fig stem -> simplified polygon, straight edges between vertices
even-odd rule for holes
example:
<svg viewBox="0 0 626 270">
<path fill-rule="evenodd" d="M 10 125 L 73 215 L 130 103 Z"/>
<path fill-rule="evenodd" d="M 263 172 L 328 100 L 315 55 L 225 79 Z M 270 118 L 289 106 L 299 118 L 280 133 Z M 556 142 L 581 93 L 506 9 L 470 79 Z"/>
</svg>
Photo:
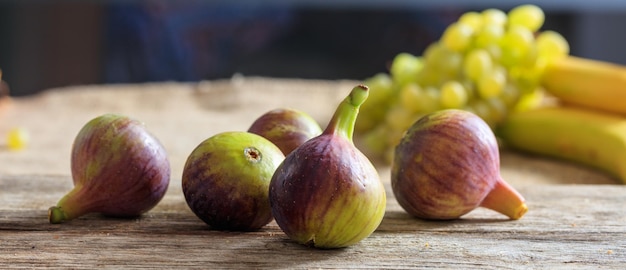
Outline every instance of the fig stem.
<svg viewBox="0 0 626 270">
<path fill-rule="evenodd" d="M 49 220 L 51 224 L 57 224 L 61 223 L 66 220 L 66 216 L 64 211 L 60 208 L 62 207 L 55 206 L 53 206 L 49 208 L 48 213 Z"/>
<path fill-rule="evenodd" d="M 77 197 L 80 197 L 79 193 L 79 189 L 80 188 L 76 187 L 68 193 L 58 202 L 56 206 L 50 207 L 48 211 L 48 217 L 51 224 L 58 224 L 67 221 L 71 220 L 88 212 L 85 205 L 79 201 Z"/>
<path fill-rule="evenodd" d="M 346 138 L 352 143 L 354 128 L 360 107 L 368 97 L 369 93 L 369 88 L 363 84 L 359 84 L 353 88 L 349 95 L 339 104 L 334 114 L 324 132 L 324 134 L 335 134 Z"/>
<path fill-rule="evenodd" d="M 502 179 L 499 179 L 492 190 L 481 203 L 481 206 L 503 214 L 514 220 L 520 219 L 528 210 L 525 200 L 515 189 Z"/>
</svg>

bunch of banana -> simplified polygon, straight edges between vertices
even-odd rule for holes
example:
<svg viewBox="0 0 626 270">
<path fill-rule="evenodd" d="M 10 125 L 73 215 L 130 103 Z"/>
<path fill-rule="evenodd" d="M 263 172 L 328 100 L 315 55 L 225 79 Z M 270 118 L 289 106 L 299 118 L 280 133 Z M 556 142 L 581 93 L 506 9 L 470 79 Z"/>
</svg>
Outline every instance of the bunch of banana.
<svg viewBox="0 0 626 270">
<path fill-rule="evenodd" d="M 496 133 L 509 146 L 515 149 L 576 162 L 604 171 L 626 184 L 626 67 L 605 62 L 569 56 L 549 64 L 543 75 L 542 84 L 546 92 L 557 98 L 560 102 L 558 105 L 513 113 L 497 128 Z"/>
</svg>

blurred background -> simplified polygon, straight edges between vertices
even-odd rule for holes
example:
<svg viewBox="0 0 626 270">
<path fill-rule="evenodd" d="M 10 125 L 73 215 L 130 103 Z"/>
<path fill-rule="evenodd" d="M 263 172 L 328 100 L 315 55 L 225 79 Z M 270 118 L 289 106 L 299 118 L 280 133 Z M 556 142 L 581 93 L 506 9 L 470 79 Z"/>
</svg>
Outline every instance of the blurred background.
<svg viewBox="0 0 626 270">
<path fill-rule="evenodd" d="M 626 64 L 626 38 L 623 28 L 626 23 L 626 1 L 612 0 L 586 1 L 582 0 L 510 1 L 485 0 L 467 1 L 440 0 L 334 1 L 327 0 L 259 1 L 246 0 L 216 1 L 72 1 L 0 0 L 0 64 L 3 79 L 10 84 L 12 96 L 29 95 L 49 88 L 82 84 L 131 83 L 165 81 L 193 81 L 228 78 L 234 75 L 318 79 L 363 79 L 387 70 L 387 65 L 396 54 L 405 51 L 419 56 L 428 44 L 438 39 L 445 28 L 465 11 L 497 8 L 505 11 L 524 3 L 534 3 L 546 12 L 546 21 L 542 29 L 558 31 L 569 41 L 573 55 Z"/>
</svg>

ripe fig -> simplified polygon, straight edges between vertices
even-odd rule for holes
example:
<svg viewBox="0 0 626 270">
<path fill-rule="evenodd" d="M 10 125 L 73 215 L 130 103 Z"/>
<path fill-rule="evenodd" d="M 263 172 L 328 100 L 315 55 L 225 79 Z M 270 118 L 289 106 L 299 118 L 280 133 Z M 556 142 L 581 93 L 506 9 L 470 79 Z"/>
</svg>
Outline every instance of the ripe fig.
<svg viewBox="0 0 626 270">
<path fill-rule="evenodd" d="M 523 197 L 511 186 L 503 180 L 500 174 L 499 150 L 495 136 L 489 126 L 479 117 L 472 113 L 461 110 L 450 109 L 435 112 L 425 115 L 413 124 L 396 147 L 391 172 L 392 189 L 399 204 L 410 214 L 418 218 L 443 220 L 456 219 L 478 207 L 489 208 L 505 215 L 512 219 L 520 219 L 528 210 Z"/>
<path fill-rule="evenodd" d="M 71 170 L 74 188 L 68 193 L 54 206 L 49 209 L 49 220 L 52 224 L 68 221 L 88 213 L 101 213 L 108 216 L 119 217 L 135 217 L 153 208 L 164 196 L 168 187 L 170 179 L 170 166 L 165 149 L 157 139 L 147 131 L 143 123 L 122 115 L 106 114 L 95 118 L 84 125 L 75 138 L 71 152 Z"/>
<path fill-rule="evenodd" d="M 189 156 L 184 167 L 182 179 L 182 188 L 187 204 L 196 215 L 213 229 L 239 231 L 249 231 L 256 230 L 269 223 L 272 219 L 268 195 L 270 180 L 275 170 L 285 157 L 280 149 L 268 140 L 256 134 L 246 132 L 235 131 L 216 134 L 200 143 Z"/>
<path fill-rule="evenodd" d="M 368 87 L 359 85 L 341 102 L 323 133 L 301 145 L 288 155 L 275 172 L 270 183 L 270 199 L 273 216 L 280 228 L 293 240 L 303 245 L 320 248 L 337 248 L 350 246 L 369 236 L 379 225 L 385 213 L 386 201 L 385 189 L 374 166 L 354 145 L 352 140 L 355 123 L 360 105 L 368 98 Z"/>
<path fill-rule="evenodd" d="M 262 115 L 254 121 L 248 130 L 248 132 L 254 133 L 264 137 L 272 142 L 280 148 L 284 155 L 286 155 L 305 142 L 314 137 L 322 133 L 321 127 L 313 118 L 304 112 L 298 110 L 286 108 L 278 108 L 270 111 Z"/>
</svg>

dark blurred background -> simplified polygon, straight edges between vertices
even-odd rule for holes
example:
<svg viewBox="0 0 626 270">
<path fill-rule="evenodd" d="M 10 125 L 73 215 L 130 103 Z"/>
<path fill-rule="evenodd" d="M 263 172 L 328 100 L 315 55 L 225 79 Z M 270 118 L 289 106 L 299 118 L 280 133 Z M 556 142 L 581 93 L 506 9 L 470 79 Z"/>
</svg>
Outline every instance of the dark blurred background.
<svg viewBox="0 0 626 270">
<path fill-rule="evenodd" d="M 288 77 L 324 79 L 364 79 L 378 72 L 384 72 L 392 58 L 401 51 L 420 55 L 427 45 L 439 38 L 443 30 L 461 14 L 471 10 L 479 11 L 493 7 L 506 11 L 524 1 L 454 1 L 450 0 L 326 1 L 322 0 L 268 1 L 49 1 L 14 1 L 0 0 L 0 67 L 3 71 L 3 79 L 9 83 L 13 95 L 28 95 L 48 88 L 81 84 L 132 83 L 162 81 L 192 81 L 227 78 L 238 72 L 246 76 Z M 626 65 L 626 40 L 623 28 L 626 23 L 626 1 L 565 1 L 531 1 L 544 9 L 547 17 L 543 29 L 556 30 L 567 38 L 571 47 L 571 54 L 618 63 Z"/>
</svg>

